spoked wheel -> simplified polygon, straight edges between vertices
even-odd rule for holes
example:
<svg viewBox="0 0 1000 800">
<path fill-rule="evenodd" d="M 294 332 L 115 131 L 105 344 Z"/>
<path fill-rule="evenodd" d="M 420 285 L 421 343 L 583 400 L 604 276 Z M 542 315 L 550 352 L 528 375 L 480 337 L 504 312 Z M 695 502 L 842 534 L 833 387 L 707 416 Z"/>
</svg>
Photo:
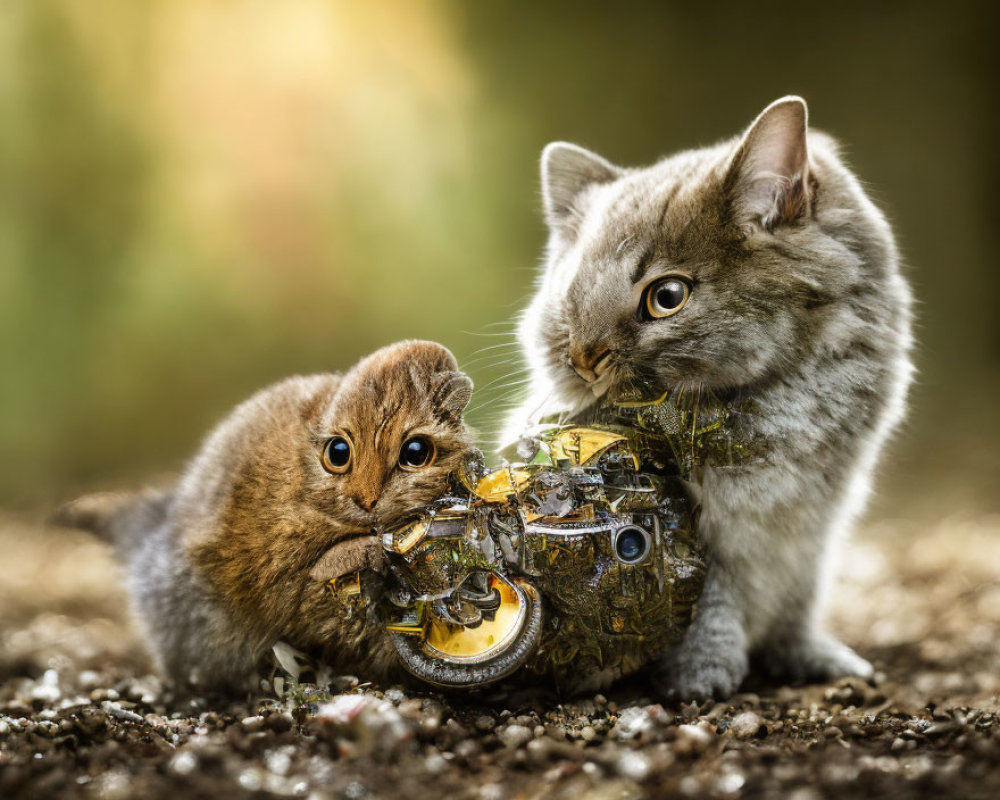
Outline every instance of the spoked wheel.
<svg viewBox="0 0 1000 800">
<path fill-rule="evenodd" d="M 461 625 L 444 619 L 431 611 L 423 635 L 390 631 L 391 639 L 405 668 L 421 680 L 443 687 L 467 688 L 497 681 L 511 674 L 524 664 L 538 646 L 542 630 L 542 610 L 540 596 L 532 585 L 516 579 L 510 581 L 491 572 L 488 577 L 488 588 L 499 595 L 499 605 L 491 614 L 492 619 L 483 619 L 474 626 Z"/>
</svg>

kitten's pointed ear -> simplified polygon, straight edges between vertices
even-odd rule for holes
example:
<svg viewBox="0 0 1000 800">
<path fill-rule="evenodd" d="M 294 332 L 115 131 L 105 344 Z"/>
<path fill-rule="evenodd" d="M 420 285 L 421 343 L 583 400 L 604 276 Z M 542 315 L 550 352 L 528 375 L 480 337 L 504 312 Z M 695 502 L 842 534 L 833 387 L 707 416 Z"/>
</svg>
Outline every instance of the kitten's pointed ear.
<svg viewBox="0 0 1000 800">
<path fill-rule="evenodd" d="M 544 148 L 541 158 L 541 180 L 546 221 L 552 229 L 565 233 L 575 232 L 579 213 L 577 202 L 582 192 L 591 185 L 611 182 L 621 175 L 621 170 L 600 156 L 579 146 L 564 142 L 552 142 Z"/>
<path fill-rule="evenodd" d="M 473 387 L 473 381 L 462 372 L 442 372 L 438 377 L 438 385 L 433 398 L 434 405 L 442 409 L 448 414 L 455 418 L 461 418 L 472 397 Z"/>
<path fill-rule="evenodd" d="M 758 116 L 743 138 L 733 158 L 727 177 L 727 185 L 736 219 L 741 224 L 756 224 L 771 232 L 779 225 L 791 222 L 810 209 L 809 163 L 807 141 L 807 105 L 801 97 L 789 96 L 773 102 Z"/>
</svg>

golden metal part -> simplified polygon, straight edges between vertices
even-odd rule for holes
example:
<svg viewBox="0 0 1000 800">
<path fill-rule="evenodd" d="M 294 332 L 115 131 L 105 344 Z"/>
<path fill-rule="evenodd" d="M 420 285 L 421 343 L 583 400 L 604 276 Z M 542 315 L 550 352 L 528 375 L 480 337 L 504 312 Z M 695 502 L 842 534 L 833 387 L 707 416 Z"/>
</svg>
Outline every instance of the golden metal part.
<svg viewBox="0 0 1000 800">
<path fill-rule="evenodd" d="M 485 475 L 477 484 L 475 492 L 480 498 L 489 503 L 497 503 L 506 501 L 514 494 L 525 486 L 535 474 L 536 470 L 520 467 L 504 467 Z"/>
<path fill-rule="evenodd" d="M 333 578 L 329 582 L 330 589 L 334 596 L 356 596 L 361 594 L 360 572 L 354 572 L 346 575 Z"/>
<path fill-rule="evenodd" d="M 643 400 L 633 401 L 618 401 L 614 404 L 620 408 L 637 408 L 660 405 L 664 403 L 671 391 L 667 390 L 657 399 L 650 401 Z"/>
<path fill-rule="evenodd" d="M 426 518 L 420 518 L 404 528 L 400 529 L 393 538 L 392 544 L 393 550 L 397 553 L 402 554 L 406 553 L 422 541 L 428 530 L 430 521 Z"/>
<path fill-rule="evenodd" d="M 614 432 L 580 427 L 570 427 L 551 437 L 549 441 L 549 452 L 553 462 L 568 461 L 575 466 L 582 466 L 597 458 L 614 446 L 627 443 L 627 437 Z M 630 453 L 637 469 L 639 465 L 634 455 Z"/>
<path fill-rule="evenodd" d="M 427 629 L 425 622 L 425 615 L 421 614 L 419 622 L 415 623 L 390 623 L 385 625 L 386 630 L 419 637 L 425 637 Z"/>
<path fill-rule="evenodd" d="M 506 648 L 518 635 L 522 627 L 526 611 L 520 596 L 511 584 L 495 574 L 489 578 L 489 588 L 500 592 L 501 602 L 491 621 L 486 619 L 474 628 L 449 623 L 433 615 L 429 621 L 424 649 L 431 655 L 452 660 L 476 660 L 483 659 Z"/>
</svg>

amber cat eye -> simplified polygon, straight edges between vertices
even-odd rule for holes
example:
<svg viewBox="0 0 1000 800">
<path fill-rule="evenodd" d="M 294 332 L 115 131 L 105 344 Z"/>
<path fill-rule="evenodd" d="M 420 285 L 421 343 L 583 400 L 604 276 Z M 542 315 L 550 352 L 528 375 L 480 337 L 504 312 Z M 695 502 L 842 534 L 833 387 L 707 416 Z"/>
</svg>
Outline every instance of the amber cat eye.
<svg viewBox="0 0 1000 800">
<path fill-rule="evenodd" d="M 352 447 L 350 442 L 347 438 L 337 435 L 327 440 L 323 450 L 322 461 L 324 469 L 331 473 L 340 474 L 348 471 L 352 457 Z"/>
<path fill-rule="evenodd" d="M 643 317 L 647 319 L 656 319 L 668 317 L 678 312 L 686 305 L 691 293 L 691 286 L 688 280 L 679 276 L 667 276 L 656 279 L 649 284 L 644 291 L 640 307 Z"/>
<path fill-rule="evenodd" d="M 428 466 L 433 462 L 436 452 L 434 445 L 427 437 L 415 436 L 405 441 L 401 449 L 398 462 L 403 469 L 413 470 Z"/>
</svg>

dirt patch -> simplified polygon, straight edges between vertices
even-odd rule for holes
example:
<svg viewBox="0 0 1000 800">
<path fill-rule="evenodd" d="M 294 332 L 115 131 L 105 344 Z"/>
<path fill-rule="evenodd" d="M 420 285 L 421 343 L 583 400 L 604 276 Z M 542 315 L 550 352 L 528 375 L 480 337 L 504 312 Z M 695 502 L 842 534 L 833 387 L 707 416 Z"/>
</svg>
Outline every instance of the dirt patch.
<svg viewBox="0 0 1000 800">
<path fill-rule="evenodd" d="M 455 698 L 362 684 L 346 675 L 326 694 L 280 699 L 264 696 L 238 703 L 176 700 L 153 675 L 128 620 L 116 570 L 102 547 L 84 537 L 6 520 L 0 529 L 0 797 L 186 797 L 435 798 L 605 800 L 648 797 L 849 797 L 1000 797 L 1000 518 L 948 520 L 931 529 L 890 522 L 861 530 L 845 555 L 831 611 L 833 629 L 875 663 L 880 674 L 874 686 L 848 679 L 832 685 L 785 687 L 750 681 L 742 693 L 724 703 L 661 705 L 640 677 L 596 697 L 561 698 L 544 689 Z"/>
</svg>

